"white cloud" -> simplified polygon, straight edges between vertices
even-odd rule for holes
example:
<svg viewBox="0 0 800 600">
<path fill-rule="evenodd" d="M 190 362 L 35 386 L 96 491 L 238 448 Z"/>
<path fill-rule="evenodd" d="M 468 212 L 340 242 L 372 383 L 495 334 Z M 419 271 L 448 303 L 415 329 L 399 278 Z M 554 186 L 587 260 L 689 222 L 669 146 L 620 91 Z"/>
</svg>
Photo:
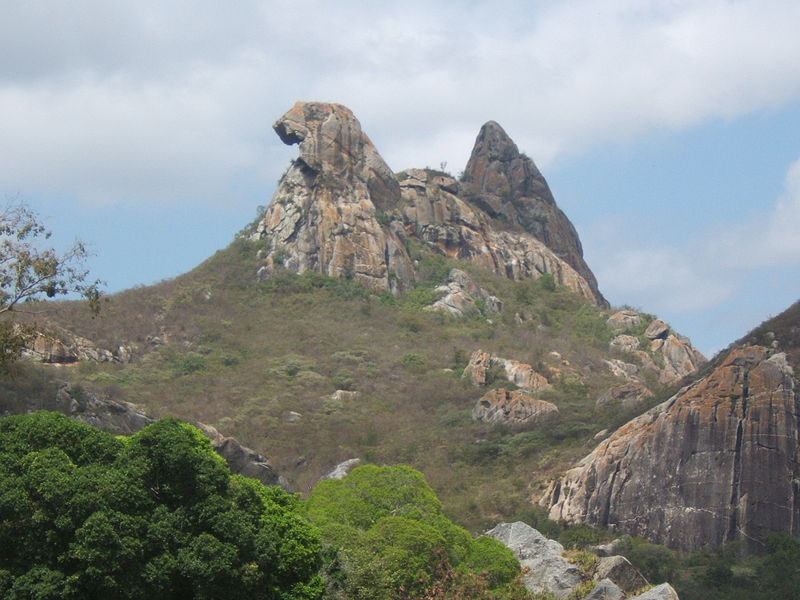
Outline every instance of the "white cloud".
<svg viewBox="0 0 800 600">
<path fill-rule="evenodd" d="M 792 0 L 673 0 L 592 0 L 551 3 L 505 2 L 445 3 L 411 2 L 375 5 L 343 1 L 335 5 L 318 0 L 238 1 L 234 7 L 213 2 L 103 2 L 84 0 L 66 5 L 38 2 L 12 3 L 0 25 L 0 186 L 18 191 L 56 189 L 86 198 L 192 201 L 199 196 L 216 197 L 236 178 L 276 174 L 286 163 L 268 126 L 297 99 L 337 100 L 352 107 L 392 167 L 447 163 L 455 172 L 464 164 L 478 128 L 487 119 L 499 120 L 517 142 L 541 164 L 584 149 L 662 129 L 687 127 L 711 118 L 728 118 L 779 105 L 800 96 L 800 73 L 795 64 L 800 51 L 800 4 Z M 277 167 L 262 166 L 275 159 Z"/>
<path fill-rule="evenodd" d="M 800 159 L 788 167 L 783 193 L 769 212 L 731 229 L 722 231 L 707 231 L 700 234 L 692 244 L 670 246 L 635 237 L 635 232 L 642 230 L 635 221 L 637 217 L 619 218 L 595 224 L 587 230 L 585 240 L 592 253 L 591 262 L 604 292 L 615 302 L 625 301 L 658 313 L 689 314 L 717 309 L 737 296 L 761 297 L 771 288 L 759 289 L 759 278 L 769 278 L 769 272 L 777 267 L 800 268 Z M 742 333 L 757 323 L 751 322 L 742 325 Z M 783 291 L 793 301 L 791 288 Z"/>
</svg>

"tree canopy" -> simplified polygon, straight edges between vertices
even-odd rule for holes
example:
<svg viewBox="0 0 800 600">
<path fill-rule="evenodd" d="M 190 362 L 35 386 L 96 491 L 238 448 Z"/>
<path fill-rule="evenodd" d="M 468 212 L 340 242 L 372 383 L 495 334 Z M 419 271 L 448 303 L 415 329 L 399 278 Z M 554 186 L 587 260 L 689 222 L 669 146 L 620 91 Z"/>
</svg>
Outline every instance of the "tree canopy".
<svg viewBox="0 0 800 600">
<path fill-rule="evenodd" d="M 319 526 L 329 551 L 336 555 L 328 566 L 328 585 L 332 595 L 361 600 L 378 600 L 400 598 L 474 598 L 525 597 L 524 589 L 514 581 L 520 571 L 519 564 L 510 550 L 494 539 L 483 537 L 473 540 L 467 531 L 451 522 L 443 513 L 441 503 L 420 472 L 405 466 L 381 467 L 366 465 L 353 470 L 345 479 L 321 481 L 315 488 L 307 501 L 307 513 L 312 522 Z"/>
<path fill-rule="evenodd" d="M 0 419 L 0 597 L 12 599 L 189 599 L 241 598 L 303 600 L 321 596 L 320 543 L 316 530 L 299 514 L 299 499 L 278 488 L 268 488 L 259 482 L 229 473 L 226 465 L 197 428 L 173 419 L 163 419 L 129 438 L 117 438 L 54 412 Z"/>
</svg>

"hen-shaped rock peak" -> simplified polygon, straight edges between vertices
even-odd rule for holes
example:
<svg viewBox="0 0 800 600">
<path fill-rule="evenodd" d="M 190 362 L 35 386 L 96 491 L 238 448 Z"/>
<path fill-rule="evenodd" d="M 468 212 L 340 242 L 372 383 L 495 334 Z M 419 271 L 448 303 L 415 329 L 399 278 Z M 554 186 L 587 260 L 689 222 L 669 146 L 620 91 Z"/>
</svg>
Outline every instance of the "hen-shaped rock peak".
<svg viewBox="0 0 800 600">
<path fill-rule="evenodd" d="M 260 276 L 267 276 L 279 269 L 300 273 L 311 270 L 331 276 L 355 279 L 373 290 L 397 292 L 414 286 L 415 270 L 406 248 L 410 237 L 443 255 L 472 263 L 512 279 L 537 278 L 549 272 L 557 283 L 568 287 L 597 305 L 606 303 L 594 285 L 532 233 L 494 229 L 492 219 L 478 205 L 460 197 L 461 187 L 454 178 L 427 170 L 412 169 L 395 176 L 379 154 L 351 111 L 342 105 L 300 101 L 274 124 L 275 133 L 287 144 L 299 144 L 299 155 L 284 175 L 265 215 L 257 224 L 251 238 L 262 242 Z"/>
<path fill-rule="evenodd" d="M 558 207 L 544 177 L 531 159 L 519 151 L 518 147 L 499 124 L 494 121 L 490 121 L 483 125 L 478 135 L 462 179 L 464 195 L 493 218 L 521 227 L 542 242 L 559 257 L 576 270 L 588 283 L 601 305 L 608 306 L 599 291 L 596 280 L 584 259 L 580 239 L 572 223 Z"/>
<path fill-rule="evenodd" d="M 753 550 L 762 550 L 765 535 L 775 530 L 800 535 L 800 406 L 793 371 L 784 354 L 759 346 L 739 346 L 731 350 L 707 376 L 682 389 L 675 396 L 622 426 L 546 491 L 540 503 L 550 507 L 550 519 L 597 524 L 685 550 L 712 549 L 737 539 Z"/>
</svg>

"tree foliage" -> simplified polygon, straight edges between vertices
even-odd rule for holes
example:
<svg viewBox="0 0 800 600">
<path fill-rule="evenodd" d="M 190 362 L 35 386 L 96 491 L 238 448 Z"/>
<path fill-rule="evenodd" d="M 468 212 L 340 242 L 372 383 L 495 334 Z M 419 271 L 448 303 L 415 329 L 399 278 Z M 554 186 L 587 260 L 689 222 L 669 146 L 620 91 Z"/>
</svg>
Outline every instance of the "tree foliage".
<svg viewBox="0 0 800 600">
<path fill-rule="evenodd" d="M 320 544 L 316 531 L 298 513 L 298 499 L 277 488 L 267 488 L 257 481 L 230 475 L 226 466 L 197 428 L 166 418 L 123 440 L 52 412 L 0 419 L 0 597 L 12 599 L 32 598 L 209 599 L 230 597 L 301 600 L 319 598 L 322 588 L 319 576 Z"/>
<path fill-rule="evenodd" d="M 307 515 L 319 527 L 333 557 L 328 568 L 328 584 L 331 595 L 362 600 L 404 598 L 487 598 L 524 596 L 524 591 L 514 582 L 520 571 L 519 565 L 510 550 L 492 538 L 472 539 L 468 532 L 452 523 L 443 513 L 441 503 L 420 472 L 405 466 L 381 467 L 367 465 L 354 469 L 345 479 L 321 481 L 316 487 L 307 502 Z"/>
<path fill-rule="evenodd" d="M 89 281 L 85 262 L 88 257 L 87 247 L 78 240 L 62 254 L 46 245 L 52 234 L 40 221 L 38 217 L 30 208 L 19 202 L 10 202 L 0 212 L 0 318 L 15 310 L 23 303 L 70 294 L 76 294 L 88 300 L 92 312 L 99 310 L 100 290 L 101 281 Z M 0 371 L 5 370 L 19 357 L 29 331 L 5 318 L 0 323 Z"/>
</svg>

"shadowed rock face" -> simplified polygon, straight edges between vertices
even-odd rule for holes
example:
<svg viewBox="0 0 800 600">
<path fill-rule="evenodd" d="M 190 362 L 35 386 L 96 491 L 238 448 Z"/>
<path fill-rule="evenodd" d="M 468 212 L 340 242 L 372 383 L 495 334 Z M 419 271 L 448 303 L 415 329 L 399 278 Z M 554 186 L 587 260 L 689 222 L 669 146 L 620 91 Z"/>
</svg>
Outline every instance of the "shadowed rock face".
<svg viewBox="0 0 800 600">
<path fill-rule="evenodd" d="M 251 237 L 265 243 L 259 275 L 264 277 L 282 268 L 299 274 L 309 269 L 332 276 L 354 279 L 375 290 L 399 291 L 414 286 L 414 269 L 404 242 L 413 237 L 447 257 L 468 261 L 511 279 L 537 278 L 546 273 L 552 274 L 556 283 L 566 286 L 595 304 L 606 305 L 583 258 L 576 232 L 554 203 L 544 180 L 529 159 L 503 155 L 517 166 L 510 167 L 493 159 L 497 152 L 474 150 L 468 171 L 477 178 L 479 157 L 487 156 L 486 173 L 502 172 L 514 190 L 512 206 L 522 206 L 510 222 L 528 224 L 516 231 L 493 228 L 491 216 L 497 211 L 492 202 L 503 186 L 489 176 L 479 194 L 470 193 L 471 203 L 462 198 L 462 186 L 450 176 L 419 169 L 404 171 L 399 181 L 378 153 L 351 111 L 342 105 L 300 101 L 274 124 L 275 131 L 286 144 L 299 144 L 299 155 L 282 178 L 270 205 Z M 508 148 L 516 152 L 516 146 L 508 139 Z"/>
<path fill-rule="evenodd" d="M 768 532 L 779 531 L 800 535 L 800 446 L 798 439 L 800 408 L 793 371 L 784 353 L 775 353 L 762 346 L 742 346 L 732 349 L 710 374 L 680 391 L 669 400 L 623 426 L 548 490 L 541 502 L 550 508 L 550 518 L 603 525 L 672 546 L 691 550 L 716 547 L 738 539 L 753 550 L 763 549 L 762 540 Z"/>
<path fill-rule="evenodd" d="M 599 304 L 608 306 L 600 293 L 593 274 L 584 260 L 581 243 L 574 227 L 567 217 L 557 206 L 547 183 L 533 161 L 518 150 L 517 146 L 498 123 L 489 120 L 480 130 L 464 173 L 462 184 L 465 196 L 492 217 L 520 226 L 539 240 L 580 274 L 588 283 Z"/>
</svg>

